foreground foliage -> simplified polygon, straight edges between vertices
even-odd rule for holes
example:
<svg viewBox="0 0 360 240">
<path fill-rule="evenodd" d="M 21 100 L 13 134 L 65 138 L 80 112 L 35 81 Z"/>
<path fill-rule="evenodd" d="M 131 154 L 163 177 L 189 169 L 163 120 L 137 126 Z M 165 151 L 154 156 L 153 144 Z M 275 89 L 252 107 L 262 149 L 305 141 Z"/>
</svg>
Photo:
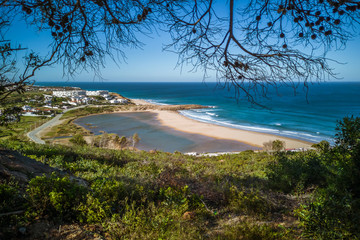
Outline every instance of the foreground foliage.
<svg viewBox="0 0 360 240">
<path fill-rule="evenodd" d="M 314 145 L 317 150 L 295 153 L 278 151 L 273 154 L 246 151 L 239 154 L 210 157 L 197 157 L 174 153 L 102 149 L 85 145 L 64 146 L 39 145 L 32 143 L 6 140 L 0 143 L 2 148 L 16 150 L 29 157 L 52 166 L 57 173 L 35 177 L 25 186 L 20 187 L 12 181 L 3 181 L 0 186 L 1 214 L 24 209 L 24 214 L 3 217 L 0 223 L 5 237 L 11 238 L 20 235 L 9 230 L 9 223 L 18 227 L 30 225 L 40 220 L 51 221 L 62 225 L 77 223 L 86 226 L 96 226 L 93 232 L 107 239 L 239 239 L 292 239 L 296 238 L 325 239 L 359 239 L 360 204 L 360 189 L 359 185 L 360 161 L 360 119 L 351 117 L 339 122 L 336 145 L 332 147 L 324 141 Z"/>
<path fill-rule="evenodd" d="M 208 158 L 203 158 L 160 152 L 151 153 L 143 151 L 111 150 L 86 146 L 75 146 L 71 147 L 43 145 L 17 141 L 13 142 L 7 141 L 1 143 L 2 147 L 19 151 L 25 155 L 63 171 L 49 176 L 42 176 L 32 179 L 27 187 L 24 198 L 27 203 L 24 222 L 30 223 L 42 219 L 50 219 L 60 224 L 75 222 L 102 226 L 99 234 L 110 239 L 184 239 L 218 238 L 223 239 L 236 238 L 242 232 L 247 239 L 256 239 L 260 236 L 266 239 L 291 239 L 297 230 L 292 216 L 293 200 L 281 193 L 280 194 L 267 190 L 265 171 L 269 161 L 273 161 L 273 157 L 265 153 L 244 152 L 240 154 Z M 279 225 L 288 225 L 287 230 Z"/>
<path fill-rule="evenodd" d="M 360 225 L 359 227 L 360 216 L 360 118 L 346 117 L 338 123 L 336 138 L 336 144 L 332 149 L 327 142 L 323 141 L 318 144 L 313 145 L 319 150 L 291 156 L 278 154 L 276 164 L 270 165 L 268 175 L 273 188 L 284 192 L 299 191 L 306 191 L 311 187 L 317 189 L 306 203 L 301 205 L 295 212 L 299 218 L 304 229 L 304 236 L 314 239 L 360 239 Z"/>
</svg>

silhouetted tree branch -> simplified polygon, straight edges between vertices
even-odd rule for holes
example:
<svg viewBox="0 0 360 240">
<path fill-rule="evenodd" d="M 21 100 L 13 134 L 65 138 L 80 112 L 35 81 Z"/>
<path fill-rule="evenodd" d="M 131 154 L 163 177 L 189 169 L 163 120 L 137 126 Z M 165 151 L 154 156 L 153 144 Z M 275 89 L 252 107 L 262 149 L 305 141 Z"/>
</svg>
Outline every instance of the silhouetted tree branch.
<svg viewBox="0 0 360 240">
<path fill-rule="evenodd" d="M 171 2 L 167 8 L 167 15 L 165 20 L 170 28 L 173 42 L 167 46 L 167 49 L 175 49 L 179 56 L 179 63 L 191 63 L 196 68 L 201 67 L 205 70 L 212 69 L 216 71 L 219 82 L 235 86 L 249 101 L 254 102 L 254 96 L 257 92 L 265 96 L 269 85 L 276 86 L 285 84 L 294 87 L 301 81 L 306 87 L 308 82 L 325 80 L 336 76 L 329 65 L 325 54 L 330 50 L 343 48 L 347 40 L 353 36 L 355 27 L 359 22 L 360 1 L 307 1 L 293 0 L 281 1 L 259 0 L 249 1 L 248 6 L 241 9 L 238 2 L 229 0 L 227 16 L 219 16 L 214 5 L 213 1 L 188 1 L 187 5 L 177 1 Z"/>
<path fill-rule="evenodd" d="M 48 56 L 39 57 L 34 54 L 28 56 L 24 73 L 11 82 L 20 82 L 19 86 L 31 79 L 39 68 L 56 63 L 64 65 L 64 75 L 71 75 L 86 69 L 93 69 L 96 75 L 104 64 L 104 56 L 110 56 L 113 60 L 118 61 L 125 57 L 123 49 L 127 47 L 138 47 L 142 45 L 139 36 L 150 34 L 159 27 L 170 33 L 172 41 L 165 49 L 177 52 L 179 56 L 179 64 L 193 64 L 194 70 L 201 69 L 206 74 L 209 70 L 216 72 L 218 82 L 228 86 L 235 86 L 240 96 L 244 96 L 251 102 L 255 102 L 254 95 L 259 94 L 265 96 L 269 85 L 275 86 L 286 85 L 295 87 L 300 82 L 307 86 L 308 82 L 324 80 L 335 75 L 325 54 L 330 50 L 344 48 L 347 40 L 354 36 L 359 19 L 360 5 L 359 1 L 343 0 L 324 0 L 312 1 L 290 0 L 249 0 L 248 5 L 244 6 L 238 1 L 230 0 L 226 3 L 222 1 L 206 0 L 185 0 L 181 1 L 167 0 L 138 0 L 126 1 L 104 0 L 64 0 L 60 1 L 42 0 L 31 0 L 11 1 L 1 0 L 0 5 L 0 23 L 11 24 L 18 15 L 37 30 L 48 33 L 52 37 L 51 50 Z M 6 41 L 4 30 L 7 24 L 1 24 L 0 29 L 2 41 Z M 227 7 L 226 11 L 222 12 L 220 7 Z M 10 62 L 3 65 L 11 66 Z"/>
</svg>

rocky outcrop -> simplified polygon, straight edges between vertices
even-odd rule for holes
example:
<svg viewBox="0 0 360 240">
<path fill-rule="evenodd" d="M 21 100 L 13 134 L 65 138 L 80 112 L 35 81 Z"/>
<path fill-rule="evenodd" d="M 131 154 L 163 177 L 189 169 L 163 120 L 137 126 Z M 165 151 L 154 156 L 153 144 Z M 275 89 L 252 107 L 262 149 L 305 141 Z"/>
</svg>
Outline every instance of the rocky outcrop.
<svg viewBox="0 0 360 240">
<path fill-rule="evenodd" d="M 37 161 L 28 157 L 24 156 L 19 153 L 15 151 L 10 150 L 0 149 L 0 179 L 11 180 L 17 182 L 22 185 L 26 185 L 31 179 L 37 176 L 49 175 L 53 172 L 57 172 L 61 175 L 66 174 L 66 173 L 58 169 L 51 167 L 48 165 Z M 86 186 L 87 184 L 83 179 L 72 176 L 70 176 L 70 179 L 76 182 L 81 185 Z"/>
<path fill-rule="evenodd" d="M 47 165 L 30 158 L 26 157 L 15 151 L 7 150 L 0 149 L 0 176 L 1 178 L 10 180 L 11 179 L 16 181 L 20 183 L 27 183 L 31 178 L 45 174 L 49 174 L 57 170 Z"/>
</svg>

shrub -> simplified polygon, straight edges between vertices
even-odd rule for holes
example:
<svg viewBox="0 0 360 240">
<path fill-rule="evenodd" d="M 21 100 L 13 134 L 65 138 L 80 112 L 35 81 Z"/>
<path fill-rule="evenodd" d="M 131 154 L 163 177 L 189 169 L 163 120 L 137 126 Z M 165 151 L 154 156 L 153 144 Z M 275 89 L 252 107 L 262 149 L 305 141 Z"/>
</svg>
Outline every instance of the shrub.
<svg viewBox="0 0 360 240">
<path fill-rule="evenodd" d="M 235 239 L 258 240 L 274 240 L 291 239 L 295 239 L 295 237 L 291 235 L 291 232 L 280 226 L 275 227 L 268 224 L 257 224 L 248 222 L 244 222 L 240 221 L 241 222 L 234 223 L 230 225 L 226 225 L 223 232 L 216 233 L 212 239 Z"/>
<path fill-rule="evenodd" d="M 262 217 L 268 215 L 270 215 L 269 214 L 271 210 L 271 206 L 264 197 L 260 196 L 260 194 L 256 192 L 250 191 L 247 192 L 239 190 L 236 186 L 231 186 L 230 190 L 229 205 L 232 211 L 233 211 L 239 214 L 253 215 L 257 215 Z"/>
<path fill-rule="evenodd" d="M 101 200 L 101 201 L 106 203 L 110 206 L 112 211 L 114 212 L 118 212 L 123 208 L 122 203 L 123 205 L 122 201 L 124 201 L 126 197 L 131 197 L 131 192 L 126 189 L 126 187 L 124 183 L 120 181 L 104 179 L 99 179 L 95 181 L 94 181 L 91 187 L 92 187 L 95 196 Z"/>
<path fill-rule="evenodd" d="M 135 202 L 125 204 L 125 210 L 123 215 L 113 215 L 112 222 L 108 224 L 107 229 L 113 239 L 145 239 L 143 240 L 152 239 L 201 239 L 202 229 L 196 218 L 192 218 L 191 221 L 183 219 L 183 212 L 181 207 L 179 210 L 178 206 L 172 205 L 168 205 L 164 203 L 155 204 L 153 201 L 146 206 L 140 205 L 140 206 Z"/>
<path fill-rule="evenodd" d="M 323 140 L 318 143 L 312 145 L 312 147 L 317 149 L 318 151 L 323 152 L 328 152 L 330 149 L 330 143 L 324 140 Z"/>
<path fill-rule="evenodd" d="M 307 204 L 302 205 L 297 209 L 295 211 L 295 215 L 300 219 L 302 228 L 304 226 L 304 236 L 312 239 L 360 239 L 360 227 L 358 223 L 360 222 L 359 207 L 359 201 L 354 199 L 350 193 L 342 192 L 327 189 L 323 189 L 318 191 L 313 201 Z"/>
<path fill-rule="evenodd" d="M 278 140 L 274 140 L 272 143 L 272 150 L 276 151 L 277 152 L 281 151 L 285 149 L 285 142 L 277 139 Z"/>
<path fill-rule="evenodd" d="M 318 186 L 324 184 L 326 177 L 328 173 L 327 166 L 323 163 L 322 156 L 314 152 L 309 152 L 305 153 L 299 153 L 287 155 L 277 155 L 275 162 L 270 164 L 266 170 L 266 174 L 269 180 L 270 188 L 281 191 L 285 193 L 289 193 L 296 190 L 300 190 L 300 191 L 312 186 Z"/>
<path fill-rule="evenodd" d="M 27 190 L 29 203 L 29 207 L 28 212 L 31 216 L 44 217 L 45 215 L 62 220 L 71 220 L 75 219 L 79 213 L 78 207 L 81 203 L 85 203 L 85 198 L 87 190 L 83 187 L 78 185 L 70 180 L 69 177 L 61 177 L 53 173 L 50 177 L 44 176 L 39 176 L 34 178 L 29 182 L 29 186 Z"/>
<path fill-rule="evenodd" d="M 19 190 L 17 185 L 13 183 L 0 183 L 0 213 L 4 213 L 9 212 L 23 208 L 24 200 Z"/>
<path fill-rule="evenodd" d="M 188 186 L 187 185 L 182 188 L 175 188 L 169 187 L 165 189 L 166 188 L 161 188 L 159 192 L 159 197 L 163 202 L 164 204 L 168 205 L 172 205 L 182 207 L 186 210 L 195 208 L 199 207 L 203 207 L 203 202 L 202 204 L 200 197 L 195 194 L 191 194 Z"/>
<path fill-rule="evenodd" d="M 307 237 L 315 239 L 360 239 L 360 182 L 359 178 L 360 170 L 360 118 L 347 117 L 338 123 L 336 138 L 336 145 L 331 149 L 324 148 L 327 151 L 320 151 L 321 155 L 327 158 L 327 165 L 329 172 L 326 177 L 326 184 L 316 192 L 315 198 L 295 211 L 300 220 L 304 228 Z"/>
<path fill-rule="evenodd" d="M 89 194 L 88 193 L 87 198 L 85 203 L 80 203 L 79 208 L 78 207 L 79 213 L 78 218 L 80 222 L 95 223 L 99 223 L 103 221 L 106 217 L 110 215 L 110 206 L 105 203 L 105 202 L 101 203 L 98 198 L 95 198 Z"/>
<path fill-rule="evenodd" d="M 83 136 L 79 134 L 77 134 L 73 136 L 69 141 L 74 144 L 77 145 L 78 145 L 82 146 L 87 144 L 87 143 Z"/>
<path fill-rule="evenodd" d="M 265 142 L 263 144 L 263 149 L 267 151 L 270 151 L 271 150 L 275 152 L 279 152 L 284 150 L 285 148 L 285 142 L 277 139 L 277 140 Z"/>
<path fill-rule="evenodd" d="M 0 217 L 0 239 L 17 239 L 16 237 L 17 232 L 13 230 L 22 226 L 24 218 L 22 214 L 7 214 L 12 212 L 19 211 L 19 213 L 22 213 L 22 211 L 25 207 L 26 202 L 17 184 L 11 182 L 7 183 L 0 183 L 0 214 L 6 213 Z"/>
</svg>

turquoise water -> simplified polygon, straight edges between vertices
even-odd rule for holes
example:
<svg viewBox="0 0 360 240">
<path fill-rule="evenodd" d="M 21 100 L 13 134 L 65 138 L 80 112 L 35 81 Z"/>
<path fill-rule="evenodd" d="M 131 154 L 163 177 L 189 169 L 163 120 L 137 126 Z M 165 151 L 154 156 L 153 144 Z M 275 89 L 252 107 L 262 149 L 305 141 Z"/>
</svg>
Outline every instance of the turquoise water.
<svg viewBox="0 0 360 240">
<path fill-rule="evenodd" d="M 257 102 L 267 108 L 257 107 L 240 98 L 238 102 L 234 97 L 234 89 L 225 89 L 217 87 L 216 83 L 127 83 L 105 82 L 53 82 L 51 83 L 36 83 L 45 86 L 76 86 L 86 90 L 104 89 L 121 94 L 125 97 L 143 99 L 160 104 L 201 104 L 213 107 L 206 109 L 190 110 L 180 112 L 185 116 L 201 121 L 235 128 L 270 133 L 315 142 L 323 140 L 333 141 L 337 121 L 348 115 L 360 116 L 360 82 L 339 82 L 315 84 L 310 86 L 308 91 L 300 87 L 294 92 L 292 88 L 281 87 L 276 90 L 269 87 L 268 98 L 258 97 Z"/>
</svg>

